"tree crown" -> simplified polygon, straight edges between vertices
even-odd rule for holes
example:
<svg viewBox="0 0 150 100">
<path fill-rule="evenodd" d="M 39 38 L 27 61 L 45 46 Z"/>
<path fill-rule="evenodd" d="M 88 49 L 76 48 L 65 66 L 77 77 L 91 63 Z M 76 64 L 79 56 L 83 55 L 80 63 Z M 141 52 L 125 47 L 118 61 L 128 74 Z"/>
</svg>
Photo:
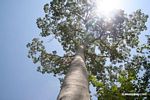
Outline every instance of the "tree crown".
<svg viewBox="0 0 150 100">
<path fill-rule="evenodd" d="M 134 87 L 131 81 L 136 80 L 137 76 L 136 76 L 141 66 L 147 66 L 149 65 L 147 57 L 142 55 L 132 55 L 131 52 L 132 49 L 137 49 L 137 52 L 141 53 L 144 48 L 149 49 L 150 47 L 147 45 L 140 47 L 140 43 L 139 36 L 141 32 L 147 29 L 146 24 L 148 16 L 139 10 L 136 11 L 131 14 L 127 14 L 122 10 L 114 11 L 114 17 L 108 18 L 102 14 L 99 14 L 102 16 L 96 16 L 95 11 L 94 2 L 88 2 L 84 0 L 53 0 L 49 4 L 45 4 L 44 7 L 45 17 L 37 19 L 37 26 L 41 30 L 40 37 L 48 37 L 52 35 L 55 37 L 62 46 L 65 53 L 63 56 L 59 56 L 56 51 L 49 53 L 46 50 L 44 46 L 43 41 L 41 41 L 37 38 L 33 38 L 32 43 L 28 43 L 27 46 L 29 49 L 29 53 L 28 57 L 33 59 L 33 63 L 40 63 L 41 67 L 38 67 L 38 71 L 45 73 L 45 72 L 50 73 L 61 75 L 66 73 L 68 69 L 73 57 L 75 54 L 76 48 L 80 45 L 85 45 L 85 62 L 90 75 L 89 79 L 93 85 L 97 87 L 97 91 L 103 95 L 104 91 L 111 92 L 107 90 L 115 91 L 119 89 L 123 91 L 128 90 L 133 90 Z M 118 88 L 120 86 L 116 84 L 121 84 L 122 87 Z M 124 83 L 128 81 L 129 82 L 127 85 Z M 147 61 L 145 65 L 144 65 L 144 61 Z M 103 87 L 103 94 L 101 90 L 101 89 Z"/>
</svg>

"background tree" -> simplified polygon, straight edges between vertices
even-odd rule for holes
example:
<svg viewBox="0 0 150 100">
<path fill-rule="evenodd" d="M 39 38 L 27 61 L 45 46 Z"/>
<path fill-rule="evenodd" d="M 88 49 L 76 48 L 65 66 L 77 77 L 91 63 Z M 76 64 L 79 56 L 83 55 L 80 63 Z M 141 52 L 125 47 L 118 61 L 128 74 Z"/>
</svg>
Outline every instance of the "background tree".
<svg viewBox="0 0 150 100">
<path fill-rule="evenodd" d="M 119 10 L 115 11 L 113 17 L 108 18 L 102 14 L 96 14 L 95 9 L 96 9 L 94 1 L 78 0 L 53 0 L 49 4 L 45 4 L 44 7 L 45 17 L 37 19 L 37 26 L 41 30 L 40 37 L 47 37 L 54 36 L 57 41 L 62 45 L 64 52 L 65 52 L 63 56 L 58 55 L 57 51 L 49 52 L 45 49 L 44 43 L 38 38 L 34 38 L 31 43 L 28 43 L 27 46 L 29 48 L 29 52 L 28 57 L 32 59 L 34 63 L 40 64 L 37 70 L 42 73 L 52 73 L 56 76 L 69 75 L 72 67 L 69 67 L 74 61 L 77 57 L 77 54 L 81 58 L 77 63 L 81 63 L 76 66 L 80 66 L 83 60 L 83 66 L 88 72 L 88 80 L 92 85 L 96 87 L 97 95 L 98 99 L 115 98 L 124 99 L 127 97 L 122 95 L 122 93 L 144 92 L 149 92 L 149 70 L 150 65 L 149 60 L 149 44 L 143 45 L 140 43 L 139 36 L 141 32 L 147 29 L 145 24 L 147 21 L 148 15 L 146 15 L 139 10 L 132 13 L 134 14 L 126 14 L 123 10 Z M 144 70 L 142 75 L 140 70 Z M 63 82 L 63 85 L 66 81 L 66 78 Z M 80 77 L 75 79 L 79 81 Z M 89 90 L 87 88 L 86 92 Z M 82 49 L 79 47 L 83 47 Z M 86 68 L 84 67 L 86 64 Z M 81 97 L 78 99 L 82 99 Z"/>
</svg>

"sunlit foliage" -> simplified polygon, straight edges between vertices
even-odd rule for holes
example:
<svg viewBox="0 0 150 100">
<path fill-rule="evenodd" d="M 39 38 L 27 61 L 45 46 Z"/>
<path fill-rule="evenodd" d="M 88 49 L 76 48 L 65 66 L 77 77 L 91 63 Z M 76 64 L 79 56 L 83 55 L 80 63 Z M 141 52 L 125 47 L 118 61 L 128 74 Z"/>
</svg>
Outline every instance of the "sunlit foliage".
<svg viewBox="0 0 150 100">
<path fill-rule="evenodd" d="M 141 45 L 139 38 L 140 33 L 148 28 L 144 25 L 147 21 L 148 15 L 144 14 L 140 9 L 128 15 L 123 10 L 119 10 L 115 11 L 113 16 L 109 18 L 100 13 L 98 17 L 95 13 L 94 0 L 92 2 L 88 2 L 85 0 L 53 0 L 49 4 L 45 4 L 44 7 L 45 16 L 37 19 L 37 26 L 41 30 L 40 37 L 48 37 L 54 35 L 56 40 L 61 44 L 65 53 L 63 56 L 57 55 L 57 50 L 52 52 L 47 52 L 42 41 L 38 38 L 34 38 L 31 43 L 28 43 L 27 46 L 29 49 L 29 53 L 28 57 L 32 59 L 34 63 L 39 63 L 38 71 L 44 73 L 51 73 L 55 75 L 65 75 L 68 69 L 74 55 L 75 55 L 76 47 L 81 44 L 86 45 L 85 56 L 85 61 L 89 74 L 89 81 L 95 88 L 96 86 L 97 96 L 99 99 L 114 98 L 120 98 L 119 100 L 127 98 L 124 96 L 122 96 L 122 93 L 138 93 L 149 92 L 150 86 L 150 52 L 150 43 L 144 44 L 146 45 Z M 132 50 L 135 50 L 135 53 L 132 53 Z M 145 74 L 139 74 L 140 72 Z M 149 40 L 150 38 L 147 36 Z"/>
</svg>

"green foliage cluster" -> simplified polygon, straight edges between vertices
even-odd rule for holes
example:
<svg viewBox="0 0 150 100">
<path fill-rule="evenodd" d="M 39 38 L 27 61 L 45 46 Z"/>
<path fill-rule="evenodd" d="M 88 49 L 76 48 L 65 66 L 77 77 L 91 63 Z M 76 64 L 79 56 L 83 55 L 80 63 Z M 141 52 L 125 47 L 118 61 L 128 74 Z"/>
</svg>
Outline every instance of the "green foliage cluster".
<svg viewBox="0 0 150 100">
<path fill-rule="evenodd" d="M 39 29 L 41 29 L 40 37 L 48 37 L 54 35 L 55 37 L 62 46 L 65 53 L 63 56 L 59 56 L 56 51 L 49 53 L 45 49 L 43 41 L 40 41 L 40 39 L 34 38 L 31 43 L 28 43 L 27 46 L 29 49 L 29 53 L 28 57 L 32 59 L 34 63 L 40 64 L 40 67 L 38 67 L 38 71 L 45 73 L 52 73 L 55 75 L 65 75 L 68 70 L 70 64 L 75 54 L 76 48 L 80 45 L 85 45 L 85 61 L 89 74 L 89 80 L 96 88 L 98 98 L 102 98 L 106 99 L 107 97 L 112 98 L 116 98 L 125 99 L 126 97 L 122 96 L 121 93 L 128 93 L 139 92 L 137 93 L 149 92 L 150 86 L 150 42 L 144 45 L 140 45 L 139 34 L 140 36 L 141 32 L 147 29 L 146 24 L 148 17 L 148 15 L 144 14 L 140 9 L 128 15 L 122 10 L 116 10 L 113 17 L 109 18 L 100 13 L 101 16 L 96 16 L 95 11 L 94 1 L 88 2 L 85 0 L 53 0 L 49 4 L 45 4 L 44 7 L 45 16 L 37 19 L 37 25 Z M 143 69 L 144 73 L 141 77 L 139 74 Z M 136 53 L 132 54 L 132 49 L 136 49 Z"/>
</svg>

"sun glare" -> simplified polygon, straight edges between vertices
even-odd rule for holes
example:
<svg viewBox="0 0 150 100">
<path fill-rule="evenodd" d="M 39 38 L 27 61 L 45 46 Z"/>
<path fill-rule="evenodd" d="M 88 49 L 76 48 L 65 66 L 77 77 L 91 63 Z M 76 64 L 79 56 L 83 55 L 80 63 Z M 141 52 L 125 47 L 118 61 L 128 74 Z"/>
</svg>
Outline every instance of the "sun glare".
<svg viewBox="0 0 150 100">
<path fill-rule="evenodd" d="M 119 9 L 120 1 L 121 0 L 96 0 L 96 12 L 99 13 L 103 14 L 104 15 L 110 16 L 112 14 L 110 14 L 113 10 L 118 9 Z"/>
</svg>

